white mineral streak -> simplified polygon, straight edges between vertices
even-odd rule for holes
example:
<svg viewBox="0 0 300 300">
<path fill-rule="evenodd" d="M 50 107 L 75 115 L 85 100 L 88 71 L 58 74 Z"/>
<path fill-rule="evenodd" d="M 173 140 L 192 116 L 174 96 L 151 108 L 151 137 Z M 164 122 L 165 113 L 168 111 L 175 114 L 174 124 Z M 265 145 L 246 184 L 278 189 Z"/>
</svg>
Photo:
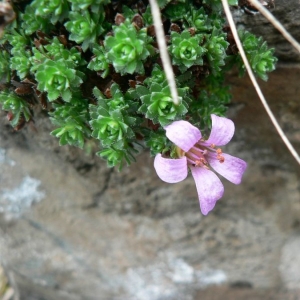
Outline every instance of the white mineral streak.
<svg viewBox="0 0 300 300">
<path fill-rule="evenodd" d="M 12 189 L 3 189 L 0 193 L 0 212 L 4 213 L 8 219 L 20 217 L 25 211 L 35 203 L 41 201 L 45 197 L 45 193 L 37 190 L 41 183 L 40 180 L 33 178 L 29 176 L 25 176 L 19 186 Z"/>
<path fill-rule="evenodd" d="M 283 281 L 288 289 L 298 289 L 300 285 L 300 250 L 299 252 L 300 246 L 300 236 L 294 236 L 288 240 L 285 244 L 282 249 L 281 257 L 281 261 L 279 267 L 280 274 Z"/>
<path fill-rule="evenodd" d="M 5 163 L 10 165 L 11 166 L 15 166 L 16 163 L 14 163 L 16 162 L 7 157 L 6 152 L 6 150 L 1 148 L 0 149 L 0 164 L 5 164 Z"/>
<path fill-rule="evenodd" d="M 218 285 L 226 282 L 227 278 L 226 274 L 221 270 L 208 269 L 202 270 L 196 270 L 182 259 L 175 258 L 171 255 L 168 255 L 167 259 L 143 268 L 130 268 L 127 273 L 127 277 L 128 279 L 125 284 L 126 288 L 131 295 L 132 293 L 132 300 L 172 300 L 178 299 L 193 300 L 191 285 L 194 286 L 194 290 L 200 289 L 212 285 Z"/>
</svg>

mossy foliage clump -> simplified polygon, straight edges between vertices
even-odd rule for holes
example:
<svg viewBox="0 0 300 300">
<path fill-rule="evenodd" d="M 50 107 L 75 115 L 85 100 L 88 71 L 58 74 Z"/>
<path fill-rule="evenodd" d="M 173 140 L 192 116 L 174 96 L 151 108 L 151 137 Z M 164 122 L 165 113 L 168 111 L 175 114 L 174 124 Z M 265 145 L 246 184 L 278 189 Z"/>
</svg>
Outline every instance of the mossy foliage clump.
<svg viewBox="0 0 300 300">
<path fill-rule="evenodd" d="M 230 90 L 224 83 L 224 77 L 227 71 L 236 64 L 243 74 L 244 67 L 230 37 L 223 14 L 221 2 L 217 0 L 194 1 L 190 0 L 172 1 L 159 1 L 169 54 L 172 62 L 179 96 L 179 105 L 174 104 L 162 65 L 149 5 L 148 1 L 69 0 L 35 0 L 13 2 L 16 19 L 7 27 L 0 41 L 0 78 L 1 82 L 0 101 L 3 110 L 7 111 L 8 118 L 15 129 L 19 130 L 29 122 L 33 121 L 38 107 L 46 111 L 53 125 L 52 135 L 57 137 L 61 145 L 71 145 L 84 148 L 93 141 L 99 148 L 98 155 L 107 160 L 109 166 L 122 166 L 135 160 L 135 154 L 143 147 L 149 148 L 152 155 L 173 151 L 170 143 L 166 137 L 163 127 L 177 120 L 188 120 L 202 130 L 210 128 L 210 114 L 222 116 L 226 113 L 227 105 L 230 101 Z M 274 70 L 276 59 L 264 41 L 248 32 L 241 31 L 240 36 L 249 60 L 257 76 L 266 80 L 268 72 Z M 230 3 L 236 6 L 236 0 Z"/>
</svg>

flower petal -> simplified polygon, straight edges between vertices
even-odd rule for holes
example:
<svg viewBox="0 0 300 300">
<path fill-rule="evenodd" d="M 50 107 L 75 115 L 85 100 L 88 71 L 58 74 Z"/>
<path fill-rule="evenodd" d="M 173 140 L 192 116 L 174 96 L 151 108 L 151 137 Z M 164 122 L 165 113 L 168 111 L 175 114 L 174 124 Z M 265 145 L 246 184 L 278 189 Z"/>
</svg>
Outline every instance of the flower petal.
<svg viewBox="0 0 300 300">
<path fill-rule="evenodd" d="M 214 207 L 217 201 L 223 196 L 224 190 L 223 184 L 215 173 L 211 171 L 204 168 L 198 167 L 190 167 L 193 176 L 195 181 L 199 199 L 200 207 L 202 214 L 207 215 Z"/>
<path fill-rule="evenodd" d="M 179 182 L 183 180 L 187 177 L 188 174 L 187 161 L 186 157 L 184 156 L 178 159 L 174 159 L 164 158 L 160 155 L 162 154 L 157 154 L 154 160 L 154 167 L 157 173 L 157 174 L 160 178 L 162 180 L 169 183 L 175 183 Z"/>
<path fill-rule="evenodd" d="M 234 122 L 229 119 L 223 117 L 219 117 L 213 114 L 211 115 L 212 123 L 212 129 L 209 138 L 204 143 L 208 145 L 214 144 L 218 146 L 222 146 L 225 145 L 232 139 L 235 129 Z"/>
<path fill-rule="evenodd" d="M 201 138 L 201 134 L 200 130 L 188 122 L 186 121 L 180 120 L 182 121 L 176 121 L 169 125 L 164 127 L 166 131 L 166 135 L 170 141 L 171 141 L 176 145 L 186 152 L 190 150 Z"/>
<path fill-rule="evenodd" d="M 206 158 L 208 162 L 214 169 L 217 172 L 228 180 L 235 184 L 240 184 L 243 174 L 245 171 L 247 167 L 247 163 L 243 160 L 228 154 L 223 153 L 222 155 L 225 159 L 223 163 L 222 163 L 216 158 L 216 154 L 210 154 L 206 156 Z"/>
</svg>

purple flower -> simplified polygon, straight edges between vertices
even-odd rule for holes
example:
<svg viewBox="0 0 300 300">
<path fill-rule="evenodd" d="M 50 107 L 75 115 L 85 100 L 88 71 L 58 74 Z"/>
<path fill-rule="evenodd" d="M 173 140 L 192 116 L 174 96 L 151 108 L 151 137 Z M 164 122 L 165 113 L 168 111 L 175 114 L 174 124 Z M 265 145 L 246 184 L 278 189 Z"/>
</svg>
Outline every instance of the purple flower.
<svg viewBox="0 0 300 300">
<path fill-rule="evenodd" d="M 234 133 L 234 123 L 227 118 L 211 115 L 212 123 L 212 129 L 208 140 L 203 140 L 200 130 L 186 121 L 176 121 L 165 127 L 167 138 L 177 146 L 176 150 L 179 157 L 178 159 L 166 158 L 159 154 L 155 155 L 154 166 L 157 173 L 161 180 L 170 183 L 180 182 L 186 178 L 188 174 L 188 168 L 190 169 L 195 181 L 199 199 L 201 212 L 206 215 L 213 209 L 216 203 L 223 195 L 224 191 L 224 187 L 217 175 L 209 169 L 211 167 L 228 180 L 235 184 L 241 183 L 242 176 L 247 166 L 246 162 L 240 159 L 224 153 L 218 146 L 226 145 L 231 139 Z"/>
</svg>

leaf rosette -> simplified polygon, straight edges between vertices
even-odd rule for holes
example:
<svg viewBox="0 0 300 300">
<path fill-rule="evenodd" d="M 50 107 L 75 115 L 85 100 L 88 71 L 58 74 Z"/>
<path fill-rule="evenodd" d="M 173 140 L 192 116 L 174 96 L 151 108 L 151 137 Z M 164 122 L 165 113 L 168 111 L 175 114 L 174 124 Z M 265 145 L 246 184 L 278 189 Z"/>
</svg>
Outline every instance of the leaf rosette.
<svg viewBox="0 0 300 300">
<path fill-rule="evenodd" d="M 86 99 L 82 99 L 81 97 L 75 95 L 69 103 L 64 102 L 62 103 L 53 103 L 54 111 L 50 112 L 50 120 L 57 128 L 50 133 L 60 139 L 59 140 L 60 145 L 64 145 L 68 144 L 83 148 L 85 139 L 86 138 L 90 137 L 90 129 L 87 121 L 88 117 L 88 107 Z"/>
<path fill-rule="evenodd" d="M 30 58 L 30 53 L 29 51 L 21 50 L 19 51 L 14 53 L 14 55 L 11 59 L 10 63 L 10 67 L 12 70 L 16 70 L 18 76 L 22 79 L 29 73 L 31 67 Z"/>
<path fill-rule="evenodd" d="M 101 115 L 96 119 L 90 120 L 90 124 L 93 130 L 92 132 L 92 136 L 100 140 L 103 147 L 114 145 L 119 149 L 123 148 L 125 139 L 129 139 L 134 137 L 134 134 L 132 130 L 126 123 L 122 114 L 120 110 L 116 110 L 105 116 Z"/>
<path fill-rule="evenodd" d="M 4 51 L 0 52 L 0 82 L 9 82 L 10 80 L 10 56 L 8 52 Z"/>
<path fill-rule="evenodd" d="M 173 63 L 179 66 L 180 71 L 183 72 L 193 65 L 203 65 L 203 61 L 202 56 L 206 53 L 206 49 L 200 46 L 203 39 L 203 35 L 198 34 L 192 37 L 189 32 L 186 30 L 180 34 L 173 31 L 171 34 L 171 41 L 172 43 L 170 47 L 170 51 L 173 59 Z"/>
<path fill-rule="evenodd" d="M 160 123 L 161 127 L 167 125 L 173 121 L 182 118 L 187 112 L 187 102 L 191 102 L 188 96 L 189 87 L 181 87 L 177 88 L 179 99 L 179 104 L 174 104 L 168 84 L 164 72 L 161 68 L 156 65 L 152 72 L 152 76 L 147 78 L 144 82 L 144 85 L 137 85 L 135 88 L 128 91 L 132 98 L 141 100 L 142 104 L 137 112 L 144 114 L 146 118 L 150 119 L 155 124 Z"/>
<path fill-rule="evenodd" d="M 104 78 L 106 78 L 109 73 L 109 62 L 107 59 L 106 53 L 105 52 L 104 47 L 96 45 L 96 46 L 93 47 L 92 51 L 94 54 L 94 56 L 89 63 L 87 67 L 88 68 L 95 71 L 102 71 L 101 73 L 101 77 Z"/>
<path fill-rule="evenodd" d="M 108 99 L 96 88 L 94 88 L 93 93 L 98 101 L 97 105 L 90 105 L 89 107 L 91 120 L 90 124 L 93 130 L 91 135 L 100 141 L 103 147 L 114 146 L 114 148 L 121 149 L 127 144 L 129 140 L 135 137 L 134 133 L 132 129 L 136 123 L 136 119 L 128 115 L 128 105 L 125 103 L 123 95 L 117 84 L 113 84 L 110 89 L 112 96 L 113 97 Z"/>
<path fill-rule="evenodd" d="M 64 60 L 53 61 L 48 59 L 46 59 L 44 63 L 40 65 L 37 69 L 36 75 L 36 79 L 38 83 L 38 90 L 48 93 L 48 97 L 49 101 L 53 101 L 60 97 L 67 102 L 71 101 L 72 93 L 72 89 L 79 87 L 82 82 L 81 73 L 71 68 L 66 64 Z"/>
<path fill-rule="evenodd" d="M 45 19 L 51 16 L 50 20 L 52 24 L 56 24 L 59 20 L 61 22 L 67 17 L 69 10 L 69 6 L 67 1 L 65 0 L 35 0 L 29 5 L 35 9 L 35 15 L 40 16 Z"/>
<path fill-rule="evenodd" d="M 23 99 L 14 94 L 7 91 L 1 91 L 0 94 L 0 102 L 2 105 L 2 109 L 11 113 L 12 115 L 10 122 L 13 127 L 16 127 L 19 123 L 21 117 L 24 117 L 26 121 L 30 120 L 32 116 L 28 103 Z"/>
<path fill-rule="evenodd" d="M 192 6 L 191 11 L 189 11 L 185 18 L 185 20 L 187 24 L 184 24 L 186 29 L 190 28 L 194 28 L 197 32 L 206 32 L 211 30 L 211 21 L 202 6 L 200 9 L 193 7 Z"/>
<path fill-rule="evenodd" d="M 98 14 L 90 13 L 87 9 L 83 12 L 70 12 L 69 16 L 70 20 L 64 24 L 66 28 L 70 33 L 69 39 L 76 42 L 76 43 L 80 44 L 82 43 L 81 48 L 82 46 L 83 51 L 87 51 L 88 47 L 95 43 L 98 36 L 104 32 L 104 28 L 102 27 L 102 23 L 104 19 L 104 12 L 96 13 Z"/>
<path fill-rule="evenodd" d="M 166 145 L 168 142 L 164 131 L 162 130 L 158 130 L 160 131 L 154 132 L 153 131 L 145 138 L 146 140 L 146 146 L 149 147 L 151 155 L 154 156 L 159 153 L 162 153 L 169 149 Z"/>
<path fill-rule="evenodd" d="M 255 74 L 262 79 L 266 81 L 268 77 L 267 73 L 275 70 L 276 62 L 277 62 L 277 58 L 273 56 L 274 49 L 268 48 L 267 43 L 263 41 L 261 37 L 258 38 L 254 35 L 249 32 L 245 31 L 239 31 L 239 35 L 245 51 L 246 55 Z M 238 61 L 241 75 L 245 72 L 245 68 L 242 60 L 238 57 Z"/>
<path fill-rule="evenodd" d="M 118 26 L 114 26 L 114 36 L 108 36 L 105 40 L 104 44 L 107 51 L 107 56 L 109 60 L 113 65 L 116 71 L 121 73 L 123 75 L 127 73 L 132 74 L 135 72 L 140 74 L 144 74 L 144 68 L 143 63 L 149 55 L 153 54 L 154 50 L 153 46 L 151 45 L 152 39 L 147 35 L 146 28 L 137 31 L 133 24 L 127 21 Z"/>
<path fill-rule="evenodd" d="M 133 148 L 129 146 L 128 146 L 123 149 L 116 149 L 115 147 L 111 147 L 105 148 L 97 153 L 97 156 L 98 155 L 107 161 L 108 167 L 113 167 L 119 165 L 119 170 L 121 170 L 125 161 L 129 166 L 133 160 L 135 162 L 135 158 L 133 154 L 137 152 L 138 151 Z"/>
<path fill-rule="evenodd" d="M 107 4 L 111 1 L 109 0 L 68 0 L 72 5 L 72 11 L 78 11 L 82 10 L 83 11 L 89 9 L 87 8 L 91 8 L 91 11 L 94 13 L 100 13 L 98 12 L 102 9 L 102 5 Z"/>
<path fill-rule="evenodd" d="M 140 85 L 136 87 L 136 91 L 140 98 L 143 103 L 138 112 L 145 114 L 146 118 L 151 119 L 154 124 L 160 123 L 162 127 L 163 126 L 167 125 L 173 121 L 180 118 L 187 113 L 187 103 L 183 99 L 183 97 L 187 98 L 187 88 L 178 88 L 179 101 L 178 105 L 174 104 L 171 95 L 168 85 L 166 80 L 162 85 L 155 83 L 152 84 L 149 89 L 145 87 Z"/>
<path fill-rule="evenodd" d="M 226 34 L 221 32 L 219 31 L 221 30 L 214 29 L 210 36 L 208 34 L 206 44 L 203 46 L 207 49 L 207 53 L 206 55 L 210 64 L 210 67 L 213 74 L 217 74 L 221 72 L 221 67 L 225 65 L 225 60 L 227 56 L 226 51 L 229 45 L 226 38 Z"/>
</svg>

